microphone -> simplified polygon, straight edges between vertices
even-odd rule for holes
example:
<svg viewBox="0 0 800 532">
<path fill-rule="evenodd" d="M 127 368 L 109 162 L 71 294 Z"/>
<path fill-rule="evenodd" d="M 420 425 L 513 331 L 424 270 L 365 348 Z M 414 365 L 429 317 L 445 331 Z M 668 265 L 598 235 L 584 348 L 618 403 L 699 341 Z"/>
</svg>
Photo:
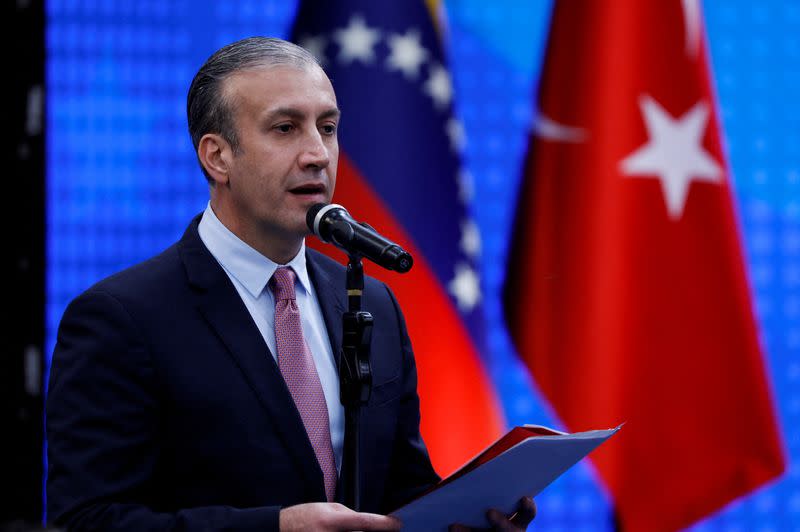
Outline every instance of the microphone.
<svg viewBox="0 0 800 532">
<path fill-rule="evenodd" d="M 402 273 L 408 272 L 413 264 L 412 256 L 395 243 L 385 238 L 369 225 L 355 221 L 346 209 L 340 205 L 319 203 L 312 206 L 307 212 L 306 221 L 310 230 L 324 242 L 333 244 L 349 254 L 357 254 L 367 258 L 384 268 Z"/>
</svg>

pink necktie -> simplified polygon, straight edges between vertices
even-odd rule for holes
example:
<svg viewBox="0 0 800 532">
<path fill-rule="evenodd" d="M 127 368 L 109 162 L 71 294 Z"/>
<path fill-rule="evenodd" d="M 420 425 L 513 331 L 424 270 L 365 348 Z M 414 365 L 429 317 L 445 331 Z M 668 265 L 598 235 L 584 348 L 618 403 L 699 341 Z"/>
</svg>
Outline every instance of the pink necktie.
<svg viewBox="0 0 800 532">
<path fill-rule="evenodd" d="M 278 365 L 298 410 L 324 476 L 325 489 L 328 502 L 334 500 L 337 480 L 337 473 L 331 441 L 329 419 L 326 401 L 311 352 L 303 336 L 300 315 L 295 296 L 295 272 L 289 268 L 280 266 L 275 272 L 269 284 L 275 296 L 275 331 Z"/>
</svg>

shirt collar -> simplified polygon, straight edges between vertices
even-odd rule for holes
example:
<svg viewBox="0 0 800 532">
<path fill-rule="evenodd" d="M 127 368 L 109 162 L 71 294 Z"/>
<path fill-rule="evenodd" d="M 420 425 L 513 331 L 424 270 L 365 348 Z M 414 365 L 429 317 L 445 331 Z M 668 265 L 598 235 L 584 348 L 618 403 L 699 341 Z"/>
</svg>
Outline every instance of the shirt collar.
<svg viewBox="0 0 800 532">
<path fill-rule="evenodd" d="M 209 202 L 200 221 L 198 229 L 201 239 L 211 253 L 228 273 L 239 281 L 254 298 L 258 297 L 278 267 L 283 266 L 291 267 L 296 274 L 300 284 L 307 293 L 311 294 L 311 285 L 306 266 L 305 244 L 304 239 L 297 255 L 285 265 L 280 265 L 266 257 L 240 239 L 233 233 L 216 217 Z"/>
</svg>

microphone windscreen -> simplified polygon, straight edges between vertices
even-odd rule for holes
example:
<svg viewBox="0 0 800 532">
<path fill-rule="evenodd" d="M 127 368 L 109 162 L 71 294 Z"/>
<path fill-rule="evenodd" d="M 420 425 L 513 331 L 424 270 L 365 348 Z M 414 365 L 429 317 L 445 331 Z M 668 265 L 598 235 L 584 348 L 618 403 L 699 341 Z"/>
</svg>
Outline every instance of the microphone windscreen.
<svg viewBox="0 0 800 532">
<path fill-rule="evenodd" d="M 312 205 L 307 212 L 306 221 L 307 225 L 309 229 L 312 233 L 316 234 L 315 227 L 315 219 L 317 215 L 327 204 L 321 203 Z"/>
</svg>

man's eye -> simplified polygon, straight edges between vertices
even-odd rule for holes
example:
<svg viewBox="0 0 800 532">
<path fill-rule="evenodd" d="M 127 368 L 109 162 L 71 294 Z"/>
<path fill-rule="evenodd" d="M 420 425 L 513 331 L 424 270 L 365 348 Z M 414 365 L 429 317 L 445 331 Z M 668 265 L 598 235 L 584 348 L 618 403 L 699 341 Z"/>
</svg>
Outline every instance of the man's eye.
<svg viewBox="0 0 800 532">
<path fill-rule="evenodd" d="M 326 124 L 321 127 L 323 133 L 327 135 L 332 135 L 336 133 L 336 126 L 332 124 Z"/>
<path fill-rule="evenodd" d="M 275 129 L 276 129 L 282 133 L 287 133 L 291 132 L 293 128 L 292 124 L 281 124 L 275 127 Z"/>
</svg>

